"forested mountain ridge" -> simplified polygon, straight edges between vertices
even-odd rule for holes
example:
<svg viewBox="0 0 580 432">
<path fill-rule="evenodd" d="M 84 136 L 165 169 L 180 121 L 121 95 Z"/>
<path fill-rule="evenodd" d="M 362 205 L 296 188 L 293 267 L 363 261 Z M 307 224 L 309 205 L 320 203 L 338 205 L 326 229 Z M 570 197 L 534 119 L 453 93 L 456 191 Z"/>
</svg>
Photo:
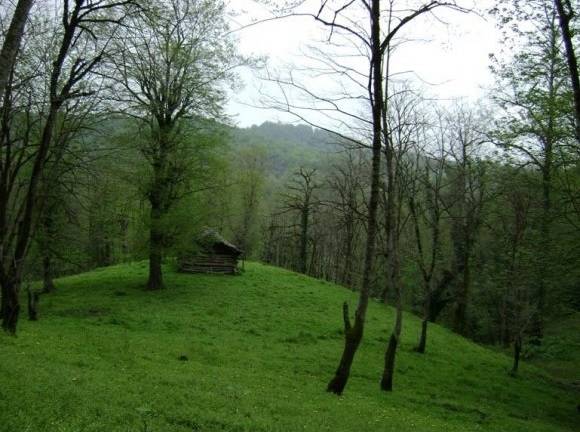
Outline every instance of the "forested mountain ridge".
<svg viewBox="0 0 580 432">
<path fill-rule="evenodd" d="M 337 139 L 330 134 L 303 124 L 298 125 L 281 123 L 265 122 L 258 126 L 256 125 L 246 128 L 229 128 L 229 144 L 234 155 L 240 147 L 257 146 L 266 148 L 270 159 L 269 169 L 277 176 L 288 176 L 292 171 L 302 166 L 316 167 L 321 165 L 321 161 L 341 151 L 340 147 L 336 145 Z"/>
</svg>

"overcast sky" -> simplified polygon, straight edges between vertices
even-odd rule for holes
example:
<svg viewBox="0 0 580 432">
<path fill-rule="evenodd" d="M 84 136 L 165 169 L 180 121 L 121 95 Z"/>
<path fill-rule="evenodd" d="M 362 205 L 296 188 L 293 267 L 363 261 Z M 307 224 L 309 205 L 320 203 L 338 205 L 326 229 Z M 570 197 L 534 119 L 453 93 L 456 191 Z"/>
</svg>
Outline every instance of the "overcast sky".
<svg viewBox="0 0 580 432">
<path fill-rule="evenodd" d="M 432 18 L 420 19 L 408 34 L 422 41 L 408 43 L 399 49 L 393 59 L 393 69 L 398 72 L 413 71 L 405 75 L 407 79 L 420 80 L 432 95 L 442 99 L 464 98 L 476 101 L 483 93 L 482 89 L 491 84 L 493 79 L 488 68 L 488 55 L 498 50 L 498 34 L 493 21 L 474 14 L 464 14 L 444 10 L 437 15 L 444 23 Z M 300 17 L 259 24 L 237 32 L 241 51 L 245 54 L 267 56 L 270 68 L 285 68 L 289 63 L 298 67 L 307 63 L 302 54 L 310 42 L 325 36 L 324 30 L 311 19 Z M 260 105 L 258 91 L 260 87 L 264 90 L 264 83 L 257 78 L 258 73 L 246 70 L 239 73 L 245 88 L 233 95 L 227 110 L 238 126 L 245 127 L 267 121 L 294 121 L 296 118 L 271 110 L 250 107 L 254 105 Z M 238 11 L 246 11 L 235 19 L 238 25 L 246 24 L 253 18 L 261 18 L 266 16 L 263 9 L 249 0 L 235 0 L 234 4 Z M 489 7 L 491 0 L 477 0 L 477 8 Z M 475 2 L 466 0 L 463 4 L 470 6 Z M 314 8 L 320 3 L 313 0 Z"/>
</svg>

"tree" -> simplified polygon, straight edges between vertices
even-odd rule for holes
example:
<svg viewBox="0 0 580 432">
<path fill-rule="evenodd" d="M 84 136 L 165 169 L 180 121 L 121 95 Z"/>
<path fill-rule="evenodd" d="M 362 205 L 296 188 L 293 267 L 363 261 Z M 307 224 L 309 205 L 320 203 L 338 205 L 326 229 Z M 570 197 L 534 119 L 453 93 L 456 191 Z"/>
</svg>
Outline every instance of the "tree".
<svg viewBox="0 0 580 432">
<path fill-rule="evenodd" d="M 240 220 L 234 234 L 235 244 L 243 251 L 245 256 L 251 256 L 254 251 L 256 231 L 260 224 L 259 215 L 260 206 L 263 198 L 264 184 L 266 180 L 267 154 L 265 148 L 260 146 L 252 146 L 252 147 L 241 149 L 236 153 L 237 165 L 237 170 L 235 190 L 236 196 L 240 201 Z"/>
<path fill-rule="evenodd" d="M 191 130 L 204 124 L 203 120 L 222 118 L 222 108 L 225 97 L 223 85 L 232 81 L 232 69 L 242 63 L 242 59 L 236 54 L 233 40 L 228 34 L 224 2 L 208 0 L 169 0 L 155 4 L 149 4 L 147 9 L 133 19 L 123 35 L 116 40 L 117 54 L 111 61 L 111 76 L 116 82 L 114 99 L 123 105 L 125 113 L 137 119 L 144 134 L 139 148 L 150 167 L 150 177 L 145 191 L 150 204 L 149 273 L 147 288 L 154 291 L 163 287 L 162 268 L 163 250 L 166 242 L 163 221 L 175 202 L 189 189 L 188 150 L 194 137 Z"/>
<path fill-rule="evenodd" d="M 310 169 L 300 168 L 294 175 L 290 183 L 286 188 L 288 192 L 283 194 L 283 212 L 292 211 L 297 211 L 299 214 L 299 237 L 298 270 L 302 273 L 306 274 L 308 269 L 308 245 L 310 238 L 310 225 L 312 215 L 319 202 L 315 196 L 315 191 L 321 187 L 316 181 L 316 169 Z"/>
<path fill-rule="evenodd" d="M 390 74 L 388 61 L 395 38 L 418 17 L 441 7 L 463 10 L 455 1 L 424 1 L 412 8 L 401 7 L 396 0 L 387 1 L 387 6 L 381 0 L 323 1 L 315 14 L 295 7 L 290 15 L 312 18 L 330 31 L 325 46 L 341 51 L 336 56 L 321 49 L 315 50 L 314 60 L 318 62 L 315 74 L 334 77 L 340 84 L 336 95 L 323 95 L 294 79 L 293 73 L 286 79 L 266 77 L 278 85 L 282 94 L 283 103 L 273 103 L 280 109 L 293 114 L 310 124 L 312 120 L 306 118 L 311 112 L 320 112 L 334 126 L 327 126 L 323 129 L 349 142 L 371 149 L 372 154 L 368 197 L 367 236 L 360 294 L 353 325 L 351 325 L 347 302 L 343 306 L 343 315 L 345 340 L 342 356 L 334 376 L 327 386 L 327 391 L 340 395 L 346 386 L 354 358 L 363 336 L 371 285 L 371 276 L 375 259 L 378 223 L 377 212 L 379 206 L 381 181 L 381 153 L 385 140 L 386 114 L 388 94 L 385 90 Z M 293 103 L 292 96 L 285 89 L 290 88 L 304 95 L 313 102 L 313 107 Z M 352 58 L 362 59 L 360 63 L 353 67 Z M 301 5 L 306 2 L 299 0 L 291 3 Z M 388 16 L 382 19 L 383 12 Z"/>
<path fill-rule="evenodd" d="M 134 2 L 129 0 L 89 2 L 82 0 L 75 0 L 72 4 L 68 1 L 63 1 L 60 22 L 61 27 L 57 34 L 58 45 L 56 55 L 50 64 L 47 94 L 33 87 L 34 80 L 28 75 L 28 97 L 16 100 L 14 92 L 18 87 L 10 88 L 4 98 L 3 112 L 5 121 L 1 136 L 4 160 L 0 168 L 0 249 L 2 253 L 0 265 L 0 283 L 2 290 L 2 324 L 4 331 L 15 334 L 20 310 L 19 293 L 25 261 L 36 224 L 40 202 L 39 193 L 48 156 L 56 143 L 53 138 L 60 112 L 67 104 L 84 97 L 94 95 L 101 82 L 93 73 L 101 61 L 108 46 L 107 41 Z M 14 134 L 20 121 L 25 122 L 24 134 Z M 20 64 L 11 71 L 12 77 L 18 76 Z M 15 190 L 14 186 L 22 181 L 25 186 L 21 189 Z M 40 106 L 34 106 L 38 93 L 40 93 Z M 43 112 L 44 116 L 38 121 L 37 112 Z M 22 65 L 24 72 L 31 70 Z M 44 36 L 39 34 L 38 39 Z"/>
<path fill-rule="evenodd" d="M 526 248 L 526 241 L 529 234 L 529 214 L 533 199 L 528 186 L 517 179 L 517 173 L 509 183 L 509 190 L 505 191 L 507 200 L 506 210 L 508 211 L 507 220 L 504 220 L 504 237 L 507 254 L 504 284 L 507 296 L 506 301 L 509 314 L 508 323 L 514 346 L 514 357 L 513 366 L 510 372 L 513 376 L 517 374 L 525 334 L 536 311 L 532 299 L 531 284 L 525 275 L 536 273 L 529 267 L 532 262 L 528 256 L 530 248 Z"/>
<path fill-rule="evenodd" d="M 327 181 L 329 190 L 332 195 L 322 203 L 338 213 L 337 225 L 334 229 L 335 237 L 339 232 L 337 252 L 340 258 L 336 261 L 339 272 L 336 278 L 338 282 L 354 290 L 360 282 L 355 279 L 355 273 L 357 257 L 357 247 L 360 243 L 360 232 L 366 218 L 365 200 L 364 191 L 366 187 L 363 183 L 362 174 L 366 169 L 361 149 L 351 149 L 346 147 L 344 158 L 334 165 Z"/>
<path fill-rule="evenodd" d="M 383 115 L 384 130 L 383 130 L 384 178 L 381 197 L 384 217 L 384 234 L 385 278 L 386 284 L 383 294 L 383 301 L 387 301 L 388 291 L 394 292 L 396 313 L 394 324 L 385 353 L 383 375 L 381 381 L 381 389 L 385 391 L 392 391 L 395 368 L 396 355 L 399 344 L 403 323 L 403 285 L 401 281 L 401 233 L 404 227 L 403 218 L 403 207 L 405 196 L 409 192 L 405 186 L 413 181 L 414 173 L 409 155 L 414 143 L 421 138 L 422 128 L 425 124 L 425 119 L 419 108 L 420 100 L 412 91 L 404 86 L 390 86 L 385 99 L 386 110 Z"/>
<path fill-rule="evenodd" d="M 24 33 L 25 27 L 30 10 L 35 0 L 19 0 L 15 8 L 12 19 L 4 40 L 0 54 L 0 98 L 4 97 L 5 92 L 8 85 L 10 75 L 13 70 Z"/>
<path fill-rule="evenodd" d="M 436 146 L 433 153 L 429 152 L 426 148 L 416 147 L 415 165 L 413 169 L 417 173 L 411 181 L 407 197 L 416 244 L 416 261 L 421 275 L 422 285 L 422 296 L 421 300 L 423 313 L 420 339 L 416 351 L 420 353 L 426 353 L 428 323 L 435 321 L 445 302 L 443 299 L 447 286 L 452 280 L 452 272 L 439 270 L 442 264 L 442 244 L 443 228 L 442 224 L 444 213 L 442 198 L 445 186 L 444 172 L 447 161 L 445 131 L 445 125 L 441 123 L 439 132 L 435 135 Z"/>
<path fill-rule="evenodd" d="M 566 65 L 561 54 L 561 41 L 556 8 L 553 2 L 538 0 L 520 10 L 519 14 L 534 24 L 534 30 L 518 32 L 514 37 L 522 46 L 510 62 L 504 62 L 496 58 L 494 70 L 501 82 L 501 87 L 494 97 L 504 114 L 497 122 L 495 137 L 497 144 L 513 155 L 514 162 L 534 167 L 541 175 L 542 204 L 541 237 L 538 247 L 538 267 L 542 270 L 537 281 L 538 320 L 535 326 L 537 335 L 541 337 L 543 330 L 542 320 L 545 315 L 546 297 L 551 285 L 549 271 L 553 249 L 552 228 L 555 219 L 554 206 L 554 192 L 557 174 L 569 161 L 567 157 L 570 151 L 569 139 L 572 135 L 569 121 L 571 109 L 569 94 L 569 78 Z"/>
<path fill-rule="evenodd" d="M 368 211 L 366 250 L 362 284 L 357 309 L 355 313 L 355 323 L 351 325 L 347 302 L 343 306 L 343 312 L 345 344 L 339 365 L 334 376 L 328 384 L 327 391 L 341 395 L 348 381 L 353 360 L 362 339 L 369 298 L 369 292 L 371 276 L 375 252 L 375 239 L 377 228 L 377 212 L 379 201 L 379 184 L 384 102 L 383 97 L 383 78 L 384 56 L 388 44 L 394 33 L 387 39 L 381 40 L 381 6 L 379 0 L 373 0 L 370 4 L 365 2 L 366 12 L 370 25 L 370 32 L 360 32 L 345 25 L 346 32 L 361 40 L 369 57 L 369 75 L 368 98 L 372 114 L 372 162 Z M 332 31 L 337 30 L 341 25 L 337 23 L 336 19 L 347 11 L 354 1 L 339 7 L 330 13 L 334 18 L 324 19 L 322 13 L 328 13 L 325 2 L 315 18 L 323 24 L 331 27 Z"/>
<path fill-rule="evenodd" d="M 84 140 L 92 131 L 103 125 L 104 114 L 100 106 L 99 98 L 85 97 L 69 102 L 61 111 L 53 133 L 53 144 L 46 160 L 38 195 L 41 202 L 38 212 L 37 228 L 34 237 L 37 248 L 36 252 L 42 262 L 42 270 L 43 288 L 39 294 L 47 294 L 55 290 L 54 278 L 57 272 L 57 264 L 68 259 L 58 249 L 72 250 L 71 240 L 65 232 L 66 225 L 76 224 L 75 208 L 81 205 L 82 200 L 79 195 L 93 159 L 99 154 L 98 145 L 91 147 L 86 145 Z"/>
<path fill-rule="evenodd" d="M 558 15 L 562 38 L 565 48 L 566 58 L 568 66 L 571 84 L 573 92 L 575 113 L 575 131 L 576 139 L 580 145 L 580 80 L 578 68 L 578 63 L 573 43 L 573 32 L 571 28 L 572 20 L 576 17 L 576 13 L 572 5 L 570 0 L 554 0 Z"/>
<path fill-rule="evenodd" d="M 449 142 L 448 153 L 452 162 L 447 165 L 447 174 L 450 184 L 448 192 L 443 198 L 446 213 L 451 220 L 451 234 L 453 249 L 453 267 L 452 271 L 455 287 L 454 298 L 453 329 L 460 334 L 467 334 L 468 313 L 472 284 L 472 258 L 474 253 L 483 216 L 483 208 L 486 194 L 485 175 L 486 166 L 479 156 L 481 147 L 486 139 L 479 127 L 479 122 L 475 113 L 464 107 L 458 106 L 453 114 L 448 114 L 446 121 Z"/>
</svg>

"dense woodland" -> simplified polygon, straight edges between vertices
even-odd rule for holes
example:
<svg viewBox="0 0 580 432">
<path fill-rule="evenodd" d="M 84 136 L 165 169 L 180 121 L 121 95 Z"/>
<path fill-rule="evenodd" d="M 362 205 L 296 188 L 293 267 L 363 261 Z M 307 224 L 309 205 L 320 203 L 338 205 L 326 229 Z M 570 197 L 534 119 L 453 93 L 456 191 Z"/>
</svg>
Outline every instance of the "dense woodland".
<svg viewBox="0 0 580 432">
<path fill-rule="evenodd" d="M 305 12 L 306 1 L 270 11 L 277 18 L 294 13 L 317 22 L 329 32 L 316 54 L 321 74 L 346 81 L 341 94 L 319 94 L 298 78 L 263 73 L 262 59 L 247 58 L 238 53 L 225 2 L 213 0 L 82 0 L 51 2 L 23 0 L 1 3 L 0 224 L 0 273 L 2 329 L 14 335 L 28 305 L 29 317 L 42 323 L 42 300 L 59 288 L 56 278 L 122 262 L 148 260 L 149 276 L 142 289 L 165 289 L 162 266 L 193 246 L 193 238 L 205 227 L 212 227 L 244 251 L 246 260 L 260 261 L 344 285 L 361 295 L 355 312 L 349 304 L 335 313 L 344 320 L 344 353 L 328 391 L 343 393 L 363 333 L 367 304 L 372 299 L 395 306 L 398 312 L 386 347 L 382 389 L 391 390 L 404 311 L 412 311 L 424 320 L 416 351 L 429 352 L 429 323 L 436 322 L 479 342 L 514 350 L 514 375 L 521 356 L 532 356 L 541 347 L 545 324 L 580 307 L 580 93 L 576 55 L 579 5 L 575 1 L 541 0 L 499 2 L 485 17 L 496 21 L 509 51 L 491 53 L 490 62 L 497 83 L 480 102 L 433 101 L 427 87 L 390 75 L 390 66 L 422 19 L 444 8 L 455 12 L 454 20 L 473 12 L 458 1 L 416 1 L 401 9 L 392 0 L 324 1 Z M 322 111 L 333 121 L 321 122 L 289 97 L 270 96 L 263 102 L 271 108 L 294 113 L 297 124 L 265 123 L 245 129 L 235 127 L 223 112 L 239 67 L 250 67 L 287 95 L 293 92 L 311 95 L 309 109 Z M 344 50 L 354 50 L 360 56 L 356 71 Z M 32 287 L 42 279 L 42 290 Z"/>
</svg>

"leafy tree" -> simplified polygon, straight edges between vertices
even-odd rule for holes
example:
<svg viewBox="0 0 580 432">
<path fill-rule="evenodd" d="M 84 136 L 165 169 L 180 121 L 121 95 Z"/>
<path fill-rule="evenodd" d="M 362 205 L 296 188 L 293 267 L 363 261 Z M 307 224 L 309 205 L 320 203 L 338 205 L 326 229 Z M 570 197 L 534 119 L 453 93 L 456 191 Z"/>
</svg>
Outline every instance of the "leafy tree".
<svg viewBox="0 0 580 432">
<path fill-rule="evenodd" d="M 496 142 L 512 156 L 514 163 L 533 167 L 541 174 L 542 215 L 540 223 L 542 235 L 538 244 L 538 266 L 542 271 L 537 280 L 538 321 L 536 325 L 536 333 L 541 336 L 543 329 L 541 319 L 545 316 L 546 296 L 551 288 L 549 271 L 554 249 L 553 238 L 553 224 L 556 218 L 554 202 L 554 193 L 558 174 L 570 159 L 570 138 L 574 136 L 570 114 L 572 109 L 569 79 L 566 63 L 562 54 L 562 41 L 558 25 L 558 14 L 553 1 L 536 0 L 516 10 L 509 9 L 496 12 L 507 22 L 517 19 L 527 19 L 533 26 L 530 30 L 521 29 L 510 37 L 518 49 L 512 60 L 504 61 L 496 55 L 493 69 L 501 84 L 493 98 L 502 109 L 502 115 L 497 121 Z"/>
<path fill-rule="evenodd" d="M 39 193 L 45 172 L 47 159 L 58 143 L 54 137 L 60 115 L 66 107 L 75 106 L 75 101 L 95 94 L 102 82 L 94 73 L 108 48 L 107 42 L 134 2 L 129 0 L 95 2 L 82 0 L 75 0 L 74 2 L 64 1 L 58 11 L 61 17 L 57 22 L 60 28 L 55 33 L 56 50 L 47 52 L 49 57 L 46 80 L 47 88 L 36 86 L 39 72 L 46 69 L 25 61 L 17 62 L 11 73 L 13 79 L 23 73 L 27 85 L 22 89 L 13 80 L 4 96 L 3 104 L 4 126 L 0 132 L 3 163 L 0 167 L 0 282 L 2 290 L 1 312 L 3 329 L 13 335 L 16 331 L 20 308 L 19 293 L 25 262 L 39 213 L 39 205 L 42 201 Z M 42 44 L 46 38 L 42 32 L 47 29 L 40 26 L 35 36 L 36 44 Z M 38 113 L 43 113 L 39 122 Z M 21 189 L 15 185 L 23 185 Z"/>
<path fill-rule="evenodd" d="M 266 179 L 266 173 L 268 166 L 268 155 L 266 147 L 257 145 L 246 148 L 236 149 L 236 154 L 235 158 L 236 162 L 235 171 L 236 183 L 234 187 L 235 198 L 239 205 L 238 215 L 239 219 L 236 225 L 234 236 L 235 243 L 244 253 L 247 258 L 254 254 L 256 248 L 257 230 L 261 225 L 261 216 L 260 211 L 263 204 Z"/>
<path fill-rule="evenodd" d="M 117 54 L 111 60 L 111 77 L 116 81 L 114 98 L 123 108 L 124 112 L 138 119 L 141 130 L 139 150 L 150 166 L 150 171 L 146 191 L 150 205 L 149 268 L 148 289 L 155 290 L 163 287 L 162 271 L 161 267 L 166 236 L 163 220 L 173 206 L 190 188 L 190 146 L 200 128 L 212 127 L 201 119 L 221 119 L 225 95 L 223 86 L 232 80 L 232 69 L 243 61 L 236 53 L 233 39 L 229 37 L 224 2 L 208 0 L 170 0 L 147 5 L 147 9 L 132 19 L 122 36 L 116 39 Z"/>
</svg>

